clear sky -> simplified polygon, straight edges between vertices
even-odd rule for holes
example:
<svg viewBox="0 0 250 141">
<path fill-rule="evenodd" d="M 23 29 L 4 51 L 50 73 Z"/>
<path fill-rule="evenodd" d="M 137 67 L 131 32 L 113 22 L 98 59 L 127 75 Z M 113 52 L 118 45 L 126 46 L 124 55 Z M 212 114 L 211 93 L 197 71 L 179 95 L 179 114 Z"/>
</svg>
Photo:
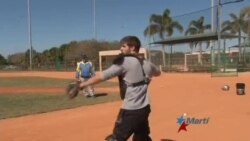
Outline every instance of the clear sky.
<svg viewBox="0 0 250 141">
<path fill-rule="evenodd" d="M 94 19 L 93 0 L 30 0 L 31 6 L 32 44 L 34 49 L 41 52 L 52 47 L 58 47 L 62 44 L 75 40 L 74 41 L 86 40 L 95 38 L 94 29 Z M 171 10 L 171 15 L 176 16 L 208 8 L 211 6 L 211 0 L 95 0 L 96 4 L 96 40 L 104 40 L 111 41 L 118 40 L 126 35 L 135 35 L 139 37 L 144 45 L 147 41 L 143 36 L 143 32 L 147 25 L 151 14 L 161 14 L 167 8 Z M 29 48 L 28 19 L 27 0 L 0 0 L 0 54 L 6 57 L 7 56 L 19 52 L 24 52 Z M 230 4 L 223 6 L 224 9 L 231 12 L 236 11 L 245 6 L 250 6 L 250 0 L 244 0 L 243 2 Z M 218 0 L 214 0 L 216 5 L 217 1 Z M 221 0 L 225 2 L 229 0 Z"/>
</svg>

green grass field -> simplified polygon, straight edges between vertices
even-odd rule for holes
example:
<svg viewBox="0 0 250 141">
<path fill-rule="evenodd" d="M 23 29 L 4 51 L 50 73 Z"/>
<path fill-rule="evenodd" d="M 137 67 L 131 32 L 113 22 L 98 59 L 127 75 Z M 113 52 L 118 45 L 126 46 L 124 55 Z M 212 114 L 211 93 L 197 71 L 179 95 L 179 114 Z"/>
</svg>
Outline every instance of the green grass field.
<svg viewBox="0 0 250 141">
<path fill-rule="evenodd" d="M 6 94 L 0 92 L 0 119 L 3 119 L 16 117 L 33 114 L 49 112 L 59 110 L 67 109 L 82 106 L 98 104 L 107 102 L 116 101 L 120 99 L 119 94 L 109 93 L 97 93 L 95 98 L 86 98 L 81 94 L 73 100 L 69 100 L 66 95 L 59 93 L 42 94 L 38 92 L 31 93 L 13 94 Z M 67 83 L 73 80 L 57 79 L 50 78 L 34 77 L 21 77 L 16 78 L 0 78 L 0 86 L 3 87 L 64 87 Z M 117 86 L 117 83 L 111 82 L 104 82 L 94 86 L 97 87 L 113 87 Z"/>
<path fill-rule="evenodd" d="M 0 86 L 3 87 L 33 87 L 31 86 L 38 87 L 64 87 L 70 82 L 76 80 L 74 79 L 60 79 L 54 78 L 36 77 L 12 77 L 10 78 L 0 77 Z M 109 87 L 118 86 L 118 83 L 114 82 L 110 82 L 106 81 L 98 84 L 94 86 L 96 87 Z"/>
</svg>

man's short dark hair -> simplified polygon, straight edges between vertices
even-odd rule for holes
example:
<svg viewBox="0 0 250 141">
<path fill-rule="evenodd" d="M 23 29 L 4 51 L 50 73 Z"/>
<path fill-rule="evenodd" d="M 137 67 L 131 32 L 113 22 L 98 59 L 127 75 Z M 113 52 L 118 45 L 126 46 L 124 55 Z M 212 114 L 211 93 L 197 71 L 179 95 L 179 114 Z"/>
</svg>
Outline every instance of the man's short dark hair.
<svg viewBox="0 0 250 141">
<path fill-rule="evenodd" d="M 138 52 L 139 52 L 139 51 L 141 44 L 140 40 L 135 36 L 127 36 L 123 37 L 120 41 L 120 44 L 124 44 L 125 43 L 130 47 L 134 46 L 135 47 L 135 51 Z"/>
</svg>

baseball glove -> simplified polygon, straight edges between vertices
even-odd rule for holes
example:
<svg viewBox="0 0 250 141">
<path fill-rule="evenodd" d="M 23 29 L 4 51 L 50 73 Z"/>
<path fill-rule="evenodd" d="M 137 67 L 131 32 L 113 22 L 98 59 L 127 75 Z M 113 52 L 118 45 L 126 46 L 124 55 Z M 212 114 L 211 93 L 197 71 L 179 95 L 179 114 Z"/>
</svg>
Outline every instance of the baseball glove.
<svg viewBox="0 0 250 141">
<path fill-rule="evenodd" d="M 80 83 L 82 82 L 79 81 L 75 81 L 70 83 L 67 85 L 65 92 L 66 90 L 66 95 L 67 95 L 69 99 L 73 99 L 74 98 L 78 95 L 80 88 Z"/>
</svg>

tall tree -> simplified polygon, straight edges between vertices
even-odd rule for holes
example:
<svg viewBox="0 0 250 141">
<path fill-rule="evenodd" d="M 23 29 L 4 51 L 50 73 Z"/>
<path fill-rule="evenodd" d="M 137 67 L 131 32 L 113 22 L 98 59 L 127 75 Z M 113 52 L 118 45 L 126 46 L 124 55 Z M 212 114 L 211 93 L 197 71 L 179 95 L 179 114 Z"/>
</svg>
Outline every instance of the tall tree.
<svg viewBox="0 0 250 141">
<path fill-rule="evenodd" d="M 225 26 L 225 28 L 221 31 L 227 31 L 233 34 L 234 34 L 238 35 L 238 39 L 239 57 L 239 62 L 242 62 L 242 48 L 241 44 L 242 34 L 249 34 L 250 30 L 249 28 L 250 16 L 250 7 L 246 7 L 242 9 L 241 10 L 238 14 L 232 13 L 229 14 L 229 15 L 231 19 L 224 22 L 223 21 L 223 26 Z"/>
<path fill-rule="evenodd" d="M 169 9 L 165 9 L 162 15 L 154 14 L 152 14 L 149 20 L 150 24 L 146 27 L 144 31 L 144 35 L 145 37 L 147 36 L 151 37 L 152 36 L 158 35 L 161 40 L 167 39 L 173 35 L 175 29 L 181 32 L 183 31 L 183 27 L 180 25 L 178 21 L 173 20 L 172 16 L 171 18 L 171 13 Z M 166 46 L 162 45 L 162 50 L 163 62 L 163 66 L 166 66 L 165 59 L 165 47 Z"/>
<path fill-rule="evenodd" d="M 242 8 L 240 11 L 240 16 L 241 14 L 244 20 L 243 32 L 247 34 L 248 36 L 248 41 L 250 41 L 250 6 L 249 6 Z"/>
<path fill-rule="evenodd" d="M 211 25 L 209 24 L 205 24 L 204 19 L 204 18 L 202 15 L 200 18 L 196 20 L 192 20 L 189 24 L 189 26 L 187 30 L 185 31 L 185 35 L 192 35 L 201 34 L 205 32 L 205 30 L 209 30 L 211 29 Z M 200 56 L 198 60 L 199 63 L 202 64 L 202 59 L 201 61 L 202 53 L 202 42 L 195 42 L 190 44 L 191 50 L 192 48 L 197 46 L 198 43 L 199 47 Z"/>
<path fill-rule="evenodd" d="M 25 53 L 16 53 L 8 56 L 8 60 L 9 64 L 20 66 L 23 68 L 27 68 L 27 63 L 25 61 Z"/>
<path fill-rule="evenodd" d="M 7 60 L 0 54 L 0 65 L 6 65 L 7 64 Z"/>
</svg>

